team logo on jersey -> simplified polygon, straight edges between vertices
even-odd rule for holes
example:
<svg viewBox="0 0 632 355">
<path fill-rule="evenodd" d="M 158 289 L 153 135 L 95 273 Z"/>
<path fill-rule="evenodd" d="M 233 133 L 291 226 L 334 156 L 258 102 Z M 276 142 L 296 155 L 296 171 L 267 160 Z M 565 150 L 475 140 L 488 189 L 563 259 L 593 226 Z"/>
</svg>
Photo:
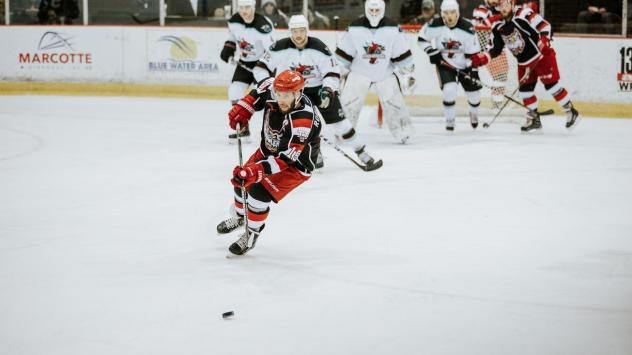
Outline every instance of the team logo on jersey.
<svg viewBox="0 0 632 355">
<path fill-rule="evenodd" d="M 264 142 L 265 146 L 270 152 L 274 153 L 278 152 L 282 136 L 283 138 L 283 129 L 287 126 L 289 122 L 287 118 L 284 118 L 281 128 L 275 131 L 270 125 L 270 111 L 266 111 L 264 119 Z"/>
<path fill-rule="evenodd" d="M 448 57 L 451 58 L 460 50 L 463 44 L 461 42 L 454 40 L 449 40 L 442 42 L 443 47 L 448 51 Z"/>
<path fill-rule="evenodd" d="M 242 57 L 246 57 L 250 54 L 254 53 L 255 47 L 254 49 L 254 45 L 250 43 L 245 40 L 241 40 L 239 43 L 239 45 L 241 52 Z"/>
<path fill-rule="evenodd" d="M 516 56 L 517 56 L 523 52 L 525 48 L 525 42 L 522 36 L 515 27 L 510 35 L 502 35 L 502 37 L 506 47 Z"/>
<path fill-rule="evenodd" d="M 311 78 L 315 78 L 317 76 L 316 69 L 313 65 L 303 65 L 299 63 L 299 64 L 295 65 L 293 64 L 289 66 L 291 70 L 299 72 L 306 80 Z"/>
<path fill-rule="evenodd" d="M 378 59 L 383 59 L 386 57 L 384 53 L 385 51 L 385 47 L 381 45 L 374 42 L 371 42 L 371 44 L 368 44 L 363 47 L 366 52 L 366 54 L 362 56 L 364 57 L 362 58 L 369 59 L 369 64 L 374 64 L 376 63 Z"/>
</svg>

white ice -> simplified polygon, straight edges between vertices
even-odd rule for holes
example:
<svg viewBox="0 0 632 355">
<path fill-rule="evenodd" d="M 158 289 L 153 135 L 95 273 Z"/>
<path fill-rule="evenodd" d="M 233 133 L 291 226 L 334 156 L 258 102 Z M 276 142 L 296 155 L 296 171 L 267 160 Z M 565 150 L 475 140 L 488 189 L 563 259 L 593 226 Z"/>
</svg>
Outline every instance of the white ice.
<svg viewBox="0 0 632 355">
<path fill-rule="evenodd" d="M 561 116 L 544 119 L 544 135 L 524 137 L 516 124 L 500 123 L 474 132 L 462 121 L 452 135 L 446 134 L 441 119 L 415 119 L 418 136 L 409 146 L 394 144 L 387 130 L 374 127 L 365 117 L 359 129 L 373 155 L 385 159 L 382 170 L 363 173 L 330 147 L 324 147 L 327 167 L 277 205 L 273 205 L 265 231 L 248 256 L 226 260 L 227 248 L 238 234 L 217 237 L 215 225 L 227 216 L 233 193 L 228 179 L 237 160 L 237 146 L 227 144 L 226 103 L 200 100 L 0 96 L 0 354 L 341 354 L 632 355 L 632 120 L 584 119 L 573 133 L 566 132 Z M 233 320 L 222 320 L 221 313 L 235 311 Z M 245 146 L 248 154 L 256 149 L 255 143 Z"/>
</svg>

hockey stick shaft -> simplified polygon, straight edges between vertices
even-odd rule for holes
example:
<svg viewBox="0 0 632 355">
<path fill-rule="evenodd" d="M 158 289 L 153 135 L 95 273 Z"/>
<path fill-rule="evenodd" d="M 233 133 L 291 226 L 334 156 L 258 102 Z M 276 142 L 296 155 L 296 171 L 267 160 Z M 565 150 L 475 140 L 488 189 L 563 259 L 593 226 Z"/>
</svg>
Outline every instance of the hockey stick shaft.
<svg viewBox="0 0 632 355">
<path fill-rule="evenodd" d="M 244 222 L 246 235 L 248 236 L 248 247 L 252 247 L 249 229 L 248 216 L 248 198 L 245 186 L 245 183 L 242 179 L 241 186 L 241 193 L 243 202 L 244 214 Z M 243 168 L 242 140 L 241 139 L 241 126 L 238 122 L 236 134 L 238 146 L 239 166 Z"/>
<path fill-rule="evenodd" d="M 354 159 L 348 155 L 345 151 L 336 144 L 325 137 L 321 135 L 321 139 L 325 141 L 328 145 L 332 146 L 335 150 L 342 154 L 343 156 L 349 160 L 355 165 L 361 169 L 365 171 L 367 171 L 366 167 L 360 164 Z"/>
</svg>

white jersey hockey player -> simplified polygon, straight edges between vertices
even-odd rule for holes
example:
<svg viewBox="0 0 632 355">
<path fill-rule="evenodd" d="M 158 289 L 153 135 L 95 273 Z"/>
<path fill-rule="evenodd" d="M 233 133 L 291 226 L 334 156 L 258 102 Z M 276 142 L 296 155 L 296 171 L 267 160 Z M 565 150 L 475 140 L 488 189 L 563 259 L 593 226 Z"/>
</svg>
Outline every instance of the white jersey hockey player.
<svg viewBox="0 0 632 355">
<path fill-rule="evenodd" d="M 220 58 L 224 61 L 228 63 L 235 54 L 238 47 L 239 51 L 237 61 L 237 65 L 230 84 L 228 94 L 229 99 L 233 105 L 242 98 L 246 90 L 251 84 L 255 83 L 252 70 L 267 48 L 274 42 L 273 35 L 273 25 L 267 18 L 262 15 L 255 13 L 255 6 L 256 0 L 238 0 L 238 12 L 231 17 L 228 22 L 229 34 L 229 39 L 225 42 L 224 47 L 220 54 Z M 248 127 L 244 131 L 241 136 L 250 136 Z M 236 135 L 232 134 L 228 136 L 232 140 L 236 139 Z"/>
<path fill-rule="evenodd" d="M 396 71 L 404 77 L 412 76 L 414 69 L 413 58 L 406 38 L 399 28 L 396 22 L 385 16 L 385 5 L 383 0 L 367 0 L 365 4 L 365 15 L 350 24 L 347 31 L 341 39 L 336 50 L 336 55 L 340 63 L 350 70 L 341 95 L 341 102 L 346 115 L 355 126 L 370 86 L 375 85 L 386 123 L 397 142 L 406 143 L 414 133 L 408 110 L 405 104 L 402 92 L 408 89 L 404 87 L 400 87 L 400 83 L 406 84 L 409 79 L 398 80 L 394 72 Z"/>
<path fill-rule="evenodd" d="M 471 68 L 470 57 L 480 52 L 480 46 L 471 22 L 461 17 L 459 13 L 459 6 L 456 0 L 444 0 L 441 5 L 441 18 L 435 18 L 420 31 L 418 41 L 419 47 L 428 54 L 431 63 L 436 65 L 443 96 L 443 103 L 446 122 L 446 128 L 449 132 L 454 130 L 456 114 L 455 104 L 459 82 L 466 93 L 470 109 L 470 122 L 473 128 L 478 127 L 478 108 L 480 104 L 480 83 L 469 80 L 468 76 L 479 81 L 478 71 Z"/>
<path fill-rule="evenodd" d="M 253 70 L 255 80 L 259 82 L 278 73 L 288 70 L 297 71 L 304 77 L 305 81 L 304 93 L 318 108 L 325 121 L 334 131 L 338 138 L 351 145 L 360 159 L 369 171 L 374 170 L 382 166 L 382 160 L 375 161 L 368 153 L 365 148 L 365 144 L 359 138 L 351 122 L 345 116 L 338 95 L 340 83 L 340 70 L 339 65 L 326 45 L 319 39 L 308 35 L 308 20 L 302 15 L 295 15 L 289 20 L 290 37 L 282 39 L 272 45 Z M 322 156 L 316 157 L 317 167 L 323 167 Z"/>
</svg>

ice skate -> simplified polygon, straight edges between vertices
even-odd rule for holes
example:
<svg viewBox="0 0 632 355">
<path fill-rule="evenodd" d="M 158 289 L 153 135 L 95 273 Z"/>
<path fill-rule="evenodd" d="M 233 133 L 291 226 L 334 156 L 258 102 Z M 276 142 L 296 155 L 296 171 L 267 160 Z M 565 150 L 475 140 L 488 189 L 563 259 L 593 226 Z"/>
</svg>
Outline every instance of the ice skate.
<svg viewBox="0 0 632 355">
<path fill-rule="evenodd" d="M 221 235 L 230 233 L 236 229 L 244 224 L 244 218 L 240 216 L 236 216 L 238 217 L 231 217 L 221 222 L 217 225 L 217 233 Z"/>
<path fill-rule="evenodd" d="M 250 143 L 250 133 L 249 128 L 247 125 L 244 130 L 240 134 L 242 142 L 243 143 Z M 229 143 L 234 144 L 238 143 L 237 142 L 237 132 L 228 135 L 229 141 Z"/>
<path fill-rule="evenodd" d="M 475 114 L 471 112 L 469 114 L 470 118 L 470 122 L 473 129 L 476 129 L 478 126 L 478 116 Z"/>
<path fill-rule="evenodd" d="M 521 126 L 521 131 L 525 133 L 533 132 L 541 130 L 542 127 L 539 114 L 535 111 L 529 111 L 527 114 L 527 119 L 525 125 Z"/>
<path fill-rule="evenodd" d="M 258 237 L 259 237 L 260 232 L 256 232 L 250 229 L 248 234 L 245 232 L 240 235 L 239 239 L 230 245 L 229 250 L 231 254 L 238 255 L 243 255 L 250 250 L 254 248 Z M 252 245 L 248 248 L 249 234 L 251 239 L 252 237 Z"/>
<path fill-rule="evenodd" d="M 573 107 L 571 106 L 570 110 L 567 113 L 567 117 L 566 128 L 570 130 L 573 130 L 581 120 L 581 116 L 580 116 L 578 111 Z"/>
</svg>

